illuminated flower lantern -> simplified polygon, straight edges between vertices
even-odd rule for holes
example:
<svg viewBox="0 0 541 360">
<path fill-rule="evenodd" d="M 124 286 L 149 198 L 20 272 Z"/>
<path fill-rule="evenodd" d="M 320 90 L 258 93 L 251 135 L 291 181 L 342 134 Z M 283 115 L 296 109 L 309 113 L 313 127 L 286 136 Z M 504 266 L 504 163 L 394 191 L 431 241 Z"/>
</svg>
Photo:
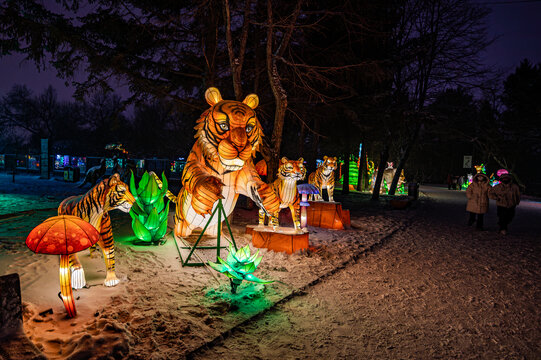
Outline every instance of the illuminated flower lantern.
<svg viewBox="0 0 541 360">
<path fill-rule="evenodd" d="M 60 279 L 61 297 L 69 317 L 74 317 L 76 312 L 71 283 L 71 275 L 69 263 L 69 255 L 79 252 L 88 248 L 96 243 L 101 238 L 98 232 L 92 225 L 76 216 L 66 215 L 62 215 L 49 218 L 32 230 L 26 240 L 26 246 L 35 253 L 55 255 L 60 255 Z"/>
<path fill-rule="evenodd" d="M 499 169 L 496 173 L 497 176 L 500 177 L 505 174 L 509 174 L 508 170 L 504 169 Z"/>
<path fill-rule="evenodd" d="M 298 192 L 303 196 L 300 203 L 301 209 L 301 228 L 306 228 L 307 224 L 307 216 L 306 207 L 311 206 L 308 202 L 308 195 L 320 194 L 318 188 L 311 184 L 301 184 L 297 185 Z"/>
<path fill-rule="evenodd" d="M 215 270 L 224 274 L 230 278 L 231 290 L 232 294 L 236 294 L 237 288 L 242 282 L 244 280 L 264 284 L 272 283 L 273 281 L 264 280 L 260 279 L 253 275 L 253 273 L 262 260 L 262 257 L 258 257 L 259 251 L 258 249 L 254 255 L 251 255 L 249 246 L 246 246 L 235 251 L 232 245 L 230 245 L 226 262 L 218 256 L 219 263 L 208 262 L 209 265 Z"/>
<path fill-rule="evenodd" d="M 162 172 L 162 179 L 159 185 L 154 172 L 149 173 L 145 172 L 136 190 L 133 172 L 130 181 L 130 191 L 134 196 L 136 201 L 130 209 L 130 215 L 132 218 L 132 227 L 135 234 L 139 239 L 145 242 L 152 242 L 163 238 L 167 230 L 167 219 L 169 211 L 169 201 L 166 206 L 164 202 L 164 197 L 168 189 L 168 182 Z"/>
</svg>

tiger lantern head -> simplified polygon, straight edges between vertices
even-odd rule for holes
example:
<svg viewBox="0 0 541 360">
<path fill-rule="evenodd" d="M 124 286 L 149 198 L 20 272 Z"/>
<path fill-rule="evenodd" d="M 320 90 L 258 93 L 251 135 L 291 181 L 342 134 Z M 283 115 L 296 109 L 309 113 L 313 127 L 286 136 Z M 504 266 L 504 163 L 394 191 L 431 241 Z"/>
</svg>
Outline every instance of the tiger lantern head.
<svg viewBox="0 0 541 360">
<path fill-rule="evenodd" d="M 197 132 L 195 136 L 199 141 L 205 160 L 215 167 L 219 162 L 225 171 L 236 171 L 242 169 L 246 161 L 250 159 L 258 149 L 263 134 L 254 109 L 258 106 L 259 100 L 258 95 L 250 94 L 241 102 L 233 100 L 223 100 L 218 88 L 210 87 L 205 93 L 205 97 L 211 108 L 204 112 L 199 119 L 195 128 Z"/>
<path fill-rule="evenodd" d="M 330 172 L 336 170 L 337 166 L 337 157 L 330 157 L 324 156 L 323 160 L 324 160 L 323 164 L 325 173 L 326 172 Z"/>
<path fill-rule="evenodd" d="M 286 180 L 300 181 L 304 179 L 306 175 L 306 169 L 303 163 L 304 161 L 302 157 L 297 160 L 290 160 L 285 157 L 283 157 L 280 162 L 280 164 L 277 175 L 279 179 Z"/>
<path fill-rule="evenodd" d="M 480 164 L 482 165 L 475 165 L 474 168 L 476 169 L 476 173 L 484 173 L 484 164 Z"/>
<path fill-rule="evenodd" d="M 104 211 L 108 211 L 118 209 L 123 212 L 128 213 L 135 201 L 134 197 L 129 190 L 127 185 L 120 180 L 120 176 L 117 174 L 115 174 L 104 180 L 98 186 L 103 187 L 100 197 L 103 196 L 105 197 L 104 206 Z"/>
</svg>

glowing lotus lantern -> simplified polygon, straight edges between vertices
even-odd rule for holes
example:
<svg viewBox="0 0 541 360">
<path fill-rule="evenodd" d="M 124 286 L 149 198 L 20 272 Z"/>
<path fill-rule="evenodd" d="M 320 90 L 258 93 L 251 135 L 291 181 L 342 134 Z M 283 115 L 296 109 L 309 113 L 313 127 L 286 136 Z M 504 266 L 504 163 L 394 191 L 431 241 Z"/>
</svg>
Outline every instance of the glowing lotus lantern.
<svg viewBox="0 0 541 360">
<path fill-rule="evenodd" d="M 258 249 L 254 255 L 251 255 L 249 245 L 236 250 L 230 244 L 228 256 L 225 261 L 219 257 L 217 258 L 219 263 L 208 262 L 209 266 L 215 270 L 224 274 L 230 278 L 231 290 L 232 294 L 236 294 L 237 288 L 242 282 L 243 280 L 262 284 L 266 284 L 274 282 L 273 280 L 263 280 L 258 278 L 252 274 L 260 263 L 263 257 L 258 257 L 259 251 Z"/>
<path fill-rule="evenodd" d="M 300 203 L 301 209 L 301 228 L 306 228 L 307 224 L 307 212 L 306 207 L 310 206 L 308 202 L 308 195 L 319 194 L 319 189 L 315 186 L 311 184 L 301 184 L 297 185 L 298 194 L 302 194 L 302 199 Z"/>
<path fill-rule="evenodd" d="M 76 311 L 71 284 L 71 275 L 69 265 L 69 255 L 86 249 L 95 244 L 101 238 L 98 232 L 92 225 L 78 217 L 69 215 L 62 215 L 49 218 L 32 230 L 26 240 L 26 246 L 35 253 L 55 255 L 60 255 L 60 277 L 61 297 L 69 317 L 75 317 Z"/>
</svg>

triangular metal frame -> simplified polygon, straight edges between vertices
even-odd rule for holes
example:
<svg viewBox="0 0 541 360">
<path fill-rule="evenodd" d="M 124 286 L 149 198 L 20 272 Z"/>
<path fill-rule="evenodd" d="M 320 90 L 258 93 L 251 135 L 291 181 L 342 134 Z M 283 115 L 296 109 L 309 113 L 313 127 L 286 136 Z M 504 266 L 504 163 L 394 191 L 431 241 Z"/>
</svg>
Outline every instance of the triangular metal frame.
<svg viewBox="0 0 541 360">
<path fill-rule="evenodd" d="M 200 259 L 202 259 L 195 252 L 196 249 L 205 249 L 209 250 L 216 249 L 216 262 L 218 262 L 218 258 L 220 255 L 220 249 L 227 249 L 227 247 L 221 245 L 221 232 L 222 214 L 231 238 L 230 240 L 236 251 L 237 248 L 230 225 L 221 200 L 220 198 L 217 205 L 203 229 L 198 238 L 193 246 L 179 246 L 178 242 L 175 241 L 182 265 L 183 266 L 205 266 L 206 264 L 202 262 L 189 262 L 193 255 Z M 198 246 L 206 230 L 216 213 L 218 217 L 217 228 L 217 242 L 216 246 Z M 183 259 L 181 249 L 185 250 L 189 249 L 190 251 L 186 259 Z M 183 238 L 180 238 L 185 245 L 187 245 Z"/>
</svg>

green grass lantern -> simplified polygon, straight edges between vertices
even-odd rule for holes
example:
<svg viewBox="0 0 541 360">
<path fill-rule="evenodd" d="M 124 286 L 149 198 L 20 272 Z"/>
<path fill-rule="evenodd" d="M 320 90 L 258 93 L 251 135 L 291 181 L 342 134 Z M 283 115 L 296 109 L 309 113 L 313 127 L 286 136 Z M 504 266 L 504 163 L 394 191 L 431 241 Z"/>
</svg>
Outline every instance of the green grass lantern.
<svg viewBox="0 0 541 360">
<path fill-rule="evenodd" d="M 144 242 L 151 243 L 157 242 L 164 237 L 167 230 L 167 224 L 169 209 L 169 200 L 165 205 L 164 197 L 168 189 L 168 181 L 162 172 L 162 186 L 160 189 L 153 173 L 149 173 L 145 172 L 140 181 L 136 190 L 133 171 L 130 180 L 130 191 L 134 196 L 136 201 L 133 205 L 130 211 L 130 215 L 132 218 L 132 228 L 137 238 Z"/>
<path fill-rule="evenodd" d="M 253 255 L 250 254 L 250 249 L 248 245 L 235 251 L 232 245 L 230 245 L 226 262 L 218 256 L 219 263 L 208 262 L 209 266 L 215 270 L 224 274 L 230 278 L 231 288 L 231 293 L 236 294 L 237 288 L 242 282 L 243 280 L 263 284 L 271 283 L 275 281 L 262 280 L 253 275 L 253 273 L 262 260 L 262 257 L 258 257 L 259 250 Z"/>
</svg>

